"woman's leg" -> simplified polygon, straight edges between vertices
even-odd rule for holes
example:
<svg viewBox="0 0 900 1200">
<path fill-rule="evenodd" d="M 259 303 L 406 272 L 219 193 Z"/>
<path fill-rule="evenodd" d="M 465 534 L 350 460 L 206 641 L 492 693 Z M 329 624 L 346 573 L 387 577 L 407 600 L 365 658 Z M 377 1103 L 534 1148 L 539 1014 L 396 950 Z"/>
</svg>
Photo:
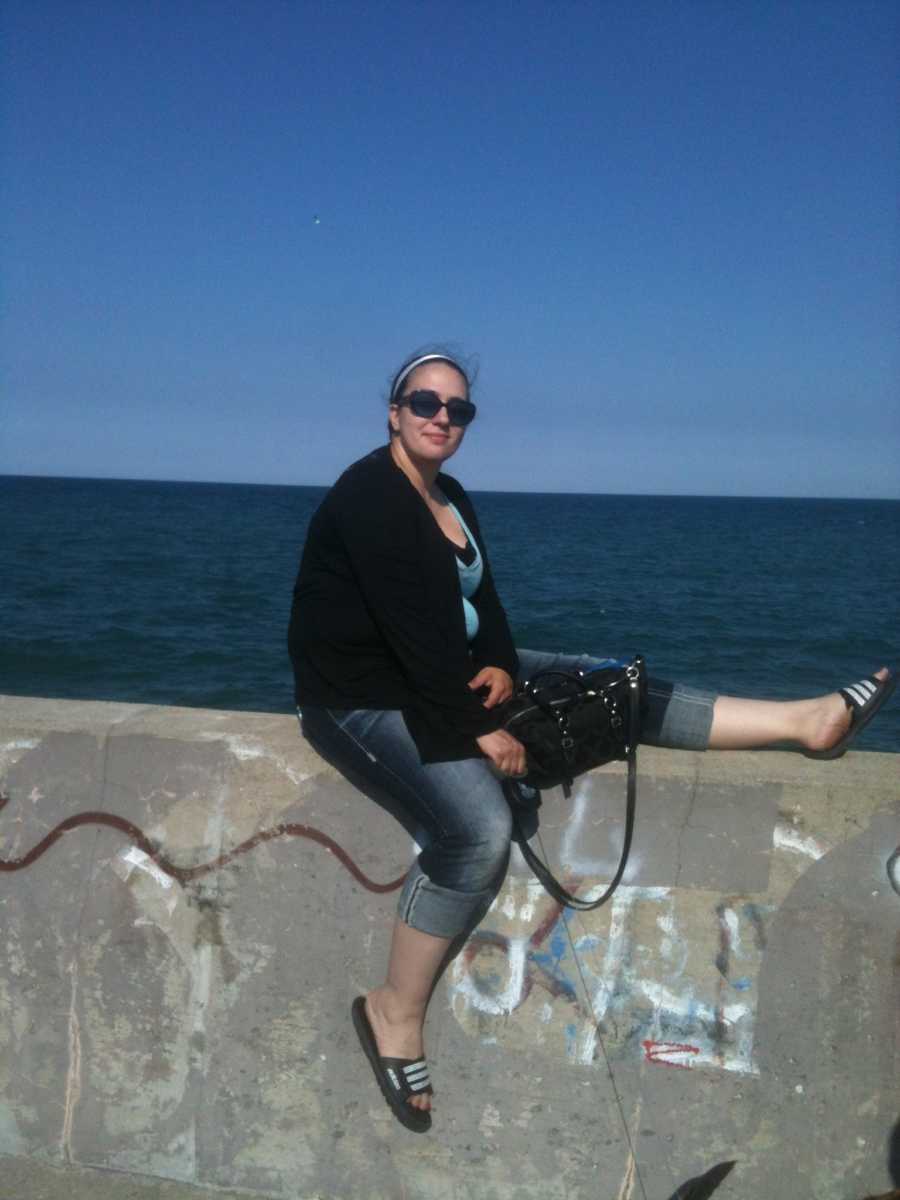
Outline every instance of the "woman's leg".
<svg viewBox="0 0 900 1200">
<path fill-rule="evenodd" d="M 844 734 L 850 725 L 851 713 L 842 696 L 836 692 L 816 698 L 796 701 L 774 701 L 743 699 L 729 696 L 718 696 L 715 702 L 708 746 L 713 749 L 757 748 L 777 742 L 791 741 L 808 750 L 829 750 Z M 883 668 L 876 673 L 876 678 L 883 679 L 888 675 L 887 669 Z"/>
<path fill-rule="evenodd" d="M 417 1060 L 425 1055 L 423 1033 L 427 1006 L 436 975 L 452 939 L 429 934 L 414 928 L 397 917 L 394 925 L 386 980 L 382 985 L 367 994 L 365 1006 L 380 1055 Z M 411 1097 L 407 1103 L 427 1111 L 431 1108 L 430 1095 L 424 1094 Z"/>
<path fill-rule="evenodd" d="M 381 1056 L 414 1059 L 424 1057 L 423 1030 L 427 1006 L 437 973 L 454 938 L 479 918 L 496 892 L 505 869 L 511 837 L 511 815 L 502 791 L 483 758 L 423 765 L 400 713 L 368 711 L 329 714 L 323 710 L 308 710 L 303 717 L 304 732 L 318 752 L 358 785 L 389 796 L 411 819 L 417 842 L 425 847 L 410 871 L 400 897 L 385 982 L 366 995 L 365 1009 Z M 407 1103 L 425 1110 L 430 1108 L 429 1094 L 412 1095 Z"/>
<path fill-rule="evenodd" d="M 842 696 L 837 692 L 810 699 L 790 701 L 744 699 L 650 679 L 648 687 L 649 710 L 645 717 L 642 741 L 664 747 L 690 749 L 739 749 L 760 748 L 775 743 L 792 742 L 807 750 L 828 750 L 838 742 L 850 725 L 851 713 Z M 588 656 L 560 655 L 519 649 L 522 678 L 546 669 L 590 669 L 609 664 L 612 660 Z M 883 679 L 889 675 L 887 667 L 875 672 L 876 678 Z"/>
</svg>

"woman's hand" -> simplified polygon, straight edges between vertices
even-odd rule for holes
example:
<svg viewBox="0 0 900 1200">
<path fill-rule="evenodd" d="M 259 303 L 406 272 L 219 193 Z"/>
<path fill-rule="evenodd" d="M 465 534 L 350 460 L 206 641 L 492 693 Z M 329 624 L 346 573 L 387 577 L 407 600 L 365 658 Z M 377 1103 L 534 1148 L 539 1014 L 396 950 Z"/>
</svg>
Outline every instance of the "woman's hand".
<svg viewBox="0 0 900 1200">
<path fill-rule="evenodd" d="M 490 708 L 509 699 L 513 691 L 513 681 L 510 675 L 502 669 L 497 667 L 485 667 L 467 684 L 471 689 L 476 691 L 483 687 L 488 687 L 488 693 L 482 702 L 485 707 Z"/>
<path fill-rule="evenodd" d="M 526 772 L 526 760 L 525 749 L 521 742 L 504 730 L 497 730 L 477 738 L 477 743 L 482 752 L 501 773 L 510 776 L 523 776 Z"/>
</svg>

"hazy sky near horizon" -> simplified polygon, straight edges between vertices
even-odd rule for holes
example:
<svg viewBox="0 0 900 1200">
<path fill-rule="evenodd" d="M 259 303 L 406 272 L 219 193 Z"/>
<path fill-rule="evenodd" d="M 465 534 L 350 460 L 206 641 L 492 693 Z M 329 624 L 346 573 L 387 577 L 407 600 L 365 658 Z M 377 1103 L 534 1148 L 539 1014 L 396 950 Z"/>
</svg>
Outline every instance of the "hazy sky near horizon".
<svg viewBox="0 0 900 1200">
<path fill-rule="evenodd" d="M 0 191 L 4 264 L 0 473 L 323 484 L 384 438 L 386 380 L 408 351 L 431 340 L 453 341 L 480 358 L 479 414 L 450 470 L 473 489 L 900 497 L 900 380 L 897 195 L 900 182 L 900 6 L 890 0 L 599 2 L 306 2 L 278 0 L 5 0 L 2 11 L 4 179 Z"/>
</svg>

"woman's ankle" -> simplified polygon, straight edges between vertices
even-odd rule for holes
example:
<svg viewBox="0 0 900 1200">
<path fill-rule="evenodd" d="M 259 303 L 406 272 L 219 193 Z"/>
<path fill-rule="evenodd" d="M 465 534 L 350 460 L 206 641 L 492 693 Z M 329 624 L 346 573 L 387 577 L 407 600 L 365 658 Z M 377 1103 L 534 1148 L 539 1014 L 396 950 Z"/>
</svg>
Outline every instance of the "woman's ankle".
<svg viewBox="0 0 900 1200">
<path fill-rule="evenodd" d="M 842 696 L 836 692 L 820 698 L 816 709 L 806 724 L 803 735 L 799 740 L 804 749 L 817 751 L 829 749 L 844 735 L 851 721 L 851 713 Z"/>
<path fill-rule="evenodd" d="M 386 983 L 368 993 L 367 1000 L 370 1007 L 383 1019 L 393 1024 L 424 1024 L 426 1005 L 411 999 L 390 984 Z"/>
</svg>

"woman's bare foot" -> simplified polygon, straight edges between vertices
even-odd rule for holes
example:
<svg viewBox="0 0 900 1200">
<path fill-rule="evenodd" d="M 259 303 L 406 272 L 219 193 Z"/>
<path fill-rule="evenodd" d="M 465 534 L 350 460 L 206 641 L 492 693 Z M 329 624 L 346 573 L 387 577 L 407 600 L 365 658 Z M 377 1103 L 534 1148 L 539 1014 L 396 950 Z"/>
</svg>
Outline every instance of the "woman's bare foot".
<svg viewBox="0 0 900 1200">
<path fill-rule="evenodd" d="M 383 1056 L 416 1060 L 424 1057 L 423 1027 L 424 1023 L 424 1013 L 412 1013 L 403 1011 L 391 989 L 387 987 L 381 987 L 367 994 L 365 1002 L 365 1011 L 375 1037 L 379 1054 Z M 408 1098 L 408 1104 L 424 1111 L 431 1111 L 431 1094 L 425 1093 Z"/>
<path fill-rule="evenodd" d="M 852 714 L 840 692 L 835 692 L 817 698 L 795 701 L 756 700 L 721 695 L 715 701 L 709 741 L 709 749 L 743 749 L 758 748 L 786 742 L 798 744 L 804 751 L 817 755 L 825 754 L 843 738 L 851 724 Z M 889 677 L 888 668 L 882 668 L 874 675 L 880 681 Z"/>
<path fill-rule="evenodd" d="M 821 751 L 830 749 L 843 737 L 850 725 L 852 714 L 844 699 L 838 691 L 813 700 L 796 702 L 806 708 L 801 715 L 798 740 L 806 750 Z M 874 677 L 883 681 L 889 676 L 888 668 L 884 667 L 874 673 Z"/>
</svg>

